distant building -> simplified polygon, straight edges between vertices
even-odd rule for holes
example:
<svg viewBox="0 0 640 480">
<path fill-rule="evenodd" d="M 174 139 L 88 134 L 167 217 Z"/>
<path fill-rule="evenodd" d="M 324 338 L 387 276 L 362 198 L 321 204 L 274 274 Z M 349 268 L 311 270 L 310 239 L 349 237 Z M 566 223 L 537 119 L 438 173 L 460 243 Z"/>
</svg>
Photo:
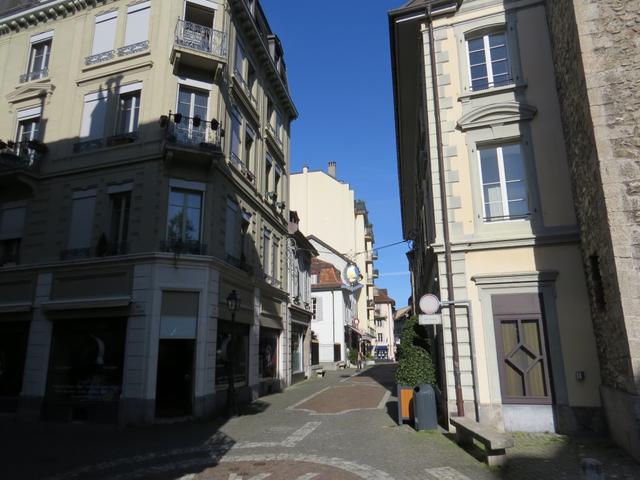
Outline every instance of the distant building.
<svg viewBox="0 0 640 480">
<path fill-rule="evenodd" d="M 352 320 L 355 316 L 357 305 L 355 297 L 342 280 L 340 270 L 332 264 L 314 257 L 312 261 L 311 275 L 312 279 L 312 307 L 314 312 L 311 327 L 317 339 L 319 350 L 319 364 L 333 368 L 339 363 L 347 361 L 347 352 L 349 348 L 358 348 L 358 342 L 351 336 Z"/>
<path fill-rule="evenodd" d="M 376 287 L 374 291 L 374 301 L 375 305 L 374 314 L 374 320 L 375 336 L 372 354 L 375 358 L 382 358 L 391 360 L 395 360 L 394 343 L 394 324 L 395 300 L 389 297 L 387 289 L 382 289 Z"/>
<path fill-rule="evenodd" d="M 410 305 L 396 310 L 394 314 L 394 345 L 397 352 L 397 347 L 400 343 L 402 331 L 404 330 L 405 323 L 410 317 L 412 313 Z"/>
<path fill-rule="evenodd" d="M 374 282 L 379 273 L 374 267 L 374 263 L 377 258 L 377 253 L 374 249 L 374 238 L 373 225 L 369 222 L 368 211 L 364 201 L 356 200 L 354 192 L 347 183 L 338 180 L 335 162 L 330 162 L 328 172 L 310 171 L 306 166 L 301 173 L 291 174 L 291 208 L 297 211 L 301 220 L 301 229 L 308 235 L 314 236 L 331 247 L 357 265 L 362 275 L 361 283 L 364 287 L 355 293 L 357 304 L 356 315 L 361 329 L 373 335 L 374 310 L 373 295 Z"/>
<path fill-rule="evenodd" d="M 573 432 L 601 430 L 604 426 L 600 393 L 600 372 L 582 258 L 578 225 L 571 195 L 571 176 L 566 154 L 545 5 L 539 0 L 492 2 L 476 0 L 413 0 L 389 14 L 396 121 L 398 165 L 404 238 L 414 241 L 410 256 L 414 301 L 426 293 L 436 293 L 444 300 L 460 302 L 455 309 L 456 329 L 448 308 L 443 309 L 443 325 L 433 328 L 433 348 L 446 401 L 444 415 L 454 415 L 464 407 L 465 414 L 489 425 L 508 430 Z M 457 338 L 459 369 L 453 359 L 453 338 Z"/>
</svg>

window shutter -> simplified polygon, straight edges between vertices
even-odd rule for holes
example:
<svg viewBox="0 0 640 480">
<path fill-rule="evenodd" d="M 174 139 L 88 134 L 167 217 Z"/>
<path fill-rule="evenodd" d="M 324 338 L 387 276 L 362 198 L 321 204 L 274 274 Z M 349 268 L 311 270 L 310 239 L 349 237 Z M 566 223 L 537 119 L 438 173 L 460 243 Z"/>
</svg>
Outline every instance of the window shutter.
<svg viewBox="0 0 640 480">
<path fill-rule="evenodd" d="M 226 219 L 225 224 L 225 249 L 228 254 L 238 259 L 240 255 L 239 251 L 240 249 L 240 239 L 239 237 L 240 233 L 238 209 L 238 205 L 230 200 L 228 200 L 227 203 Z"/>
<path fill-rule="evenodd" d="M 26 208 L 23 206 L 9 207 L 5 207 L 0 210 L 0 240 L 22 238 L 24 229 Z"/>
<path fill-rule="evenodd" d="M 70 220 L 71 224 L 69 237 L 68 248 L 73 249 L 85 248 L 90 247 L 92 238 L 92 230 L 94 218 L 95 202 L 96 198 L 94 193 L 90 196 L 77 197 L 73 199 L 71 218 Z"/>
<path fill-rule="evenodd" d="M 80 136 L 84 139 L 93 139 L 103 137 L 104 133 L 107 108 L 107 96 L 105 92 L 99 92 L 92 94 L 86 95 L 85 98 Z"/>
<path fill-rule="evenodd" d="M 323 301 L 322 297 L 313 297 L 316 298 L 316 316 L 315 321 L 322 321 L 323 319 Z"/>
<path fill-rule="evenodd" d="M 148 40 L 149 21 L 150 9 L 150 2 L 139 3 L 128 8 L 127 15 L 127 20 L 124 46 L 132 45 L 138 43 L 143 42 Z"/>
<path fill-rule="evenodd" d="M 196 339 L 199 296 L 199 292 L 167 291 L 163 291 L 162 295 L 160 333 L 160 338 Z"/>
<path fill-rule="evenodd" d="M 114 46 L 117 22 L 117 12 L 111 12 L 96 16 L 96 20 L 93 43 L 92 54 L 93 55 L 113 50 Z"/>
</svg>

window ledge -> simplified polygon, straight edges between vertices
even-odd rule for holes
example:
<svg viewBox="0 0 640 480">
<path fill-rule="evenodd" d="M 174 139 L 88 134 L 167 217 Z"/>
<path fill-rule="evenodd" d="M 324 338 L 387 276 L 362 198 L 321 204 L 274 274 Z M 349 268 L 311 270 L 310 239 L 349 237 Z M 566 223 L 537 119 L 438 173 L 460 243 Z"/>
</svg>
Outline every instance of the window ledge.
<svg viewBox="0 0 640 480">
<path fill-rule="evenodd" d="M 485 89 L 477 91 L 470 91 L 458 97 L 458 101 L 463 102 L 469 101 L 473 99 L 487 96 L 496 95 L 502 93 L 511 92 L 525 89 L 527 86 L 527 82 L 516 82 L 509 85 L 502 86 Z"/>
</svg>

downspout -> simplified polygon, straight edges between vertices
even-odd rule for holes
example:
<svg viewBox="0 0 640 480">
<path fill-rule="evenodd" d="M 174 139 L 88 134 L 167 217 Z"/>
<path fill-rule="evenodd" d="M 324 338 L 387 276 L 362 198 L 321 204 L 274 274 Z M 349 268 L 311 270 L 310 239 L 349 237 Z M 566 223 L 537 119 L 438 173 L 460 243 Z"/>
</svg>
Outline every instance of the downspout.
<svg viewBox="0 0 640 480">
<path fill-rule="evenodd" d="M 453 363 L 457 416 L 464 417 L 464 405 L 461 385 L 457 331 L 454 285 L 453 281 L 450 238 L 448 209 L 444 165 L 439 97 L 438 79 L 435 58 L 434 35 L 431 5 L 430 2 L 427 6 L 427 17 L 431 74 L 432 80 L 434 108 L 439 175 L 439 180 L 443 227 L 443 238 L 445 250 L 445 272 L 448 294 L 450 323 L 451 323 Z"/>
</svg>

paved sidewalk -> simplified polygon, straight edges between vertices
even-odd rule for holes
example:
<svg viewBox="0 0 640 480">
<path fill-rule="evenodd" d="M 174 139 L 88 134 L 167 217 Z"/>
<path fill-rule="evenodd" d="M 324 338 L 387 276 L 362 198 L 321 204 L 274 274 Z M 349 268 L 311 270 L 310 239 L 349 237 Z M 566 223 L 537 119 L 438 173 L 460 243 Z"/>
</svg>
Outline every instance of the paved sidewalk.
<svg viewBox="0 0 640 480">
<path fill-rule="evenodd" d="M 243 410 L 241 417 L 225 420 L 130 428 L 36 423 L 27 425 L 0 419 L 0 479 L 118 479 L 199 480 L 203 479 L 258 480 L 294 479 L 298 480 L 351 479 L 495 480 L 500 479 L 537 480 L 558 479 L 579 480 L 579 462 L 584 455 L 602 460 L 609 479 L 640 479 L 640 466 L 608 442 L 570 439 L 554 435 L 516 435 L 516 448 L 510 450 L 508 467 L 502 471 L 492 470 L 458 447 L 442 432 L 418 433 L 408 427 L 395 424 L 394 365 L 378 365 L 354 377 L 352 371 L 329 372 L 323 379 L 314 379 L 295 385 L 283 393 L 265 397 Z"/>
</svg>

